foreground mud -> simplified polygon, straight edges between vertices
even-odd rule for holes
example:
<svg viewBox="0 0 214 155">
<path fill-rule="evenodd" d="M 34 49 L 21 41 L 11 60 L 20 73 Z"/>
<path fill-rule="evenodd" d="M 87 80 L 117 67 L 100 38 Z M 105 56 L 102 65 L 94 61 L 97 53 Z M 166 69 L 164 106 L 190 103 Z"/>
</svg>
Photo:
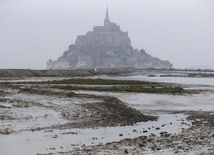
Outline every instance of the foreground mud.
<svg viewBox="0 0 214 155">
<path fill-rule="evenodd" d="M 214 129 L 213 127 L 214 113 L 206 112 L 196 113 L 198 112 L 186 112 L 190 115 L 188 118 L 192 123 L 191 127 L 187 129 L 182 129 L 182 132 L 178 134 L 172 134 L 165 132 L 161 132 L 159 137 L 152 134 L 148 136 L 140 136 L 136 138 L 132 139 L 125 139 L 118 142 L 109 143 L 105 145 L 100 145 L 88 147 L 82 149 L 78 149 L 65 153 L 57 153 L 57 155 L 69 155 L 80 154 L 78 155 L 85 154 L 83 155 L 92 154 L 149 154 L 177 154 L 184 155 L 188 154 L 197 155 L 214 155 L 213 147 L 214 149 Z"/>
<path fill-rule="evenodd" d="M 0 128 L 0 146 L 8 143 L 12 147 L 10 143 L 10 138 L 6 137 L 18 137 L 24 140 L 26 136 L 26 141 L 22 144 L 17 144 L 17 151 L 19 147 L 27 146 L 30 141 L 35 141 L 35 137 L 41 137 L 41 145 L 46 136 L 51 136 L 53 141 L 60 135 L 66 136 L 69 135 L 78 135 L 82 132 L 87 132 L 83 129 L 88 129 L 132 125 L 138 122 L 156 121 L 157 117 L 145 115 L 135 109 L 132 108 L 118 99 L 114 97 L 90 95 L 88 94 L 78 94 L 68 91 L 64 91 L 56 89 L 40 88 L 32 86 L 20 86 L 18 85 L 4 84 L 1 89 L 0 94 L 0 119 L 1 123 Z M 11 154 L 15 154 L 5 149 L 1 149 L 2 153 Z M 37 151 L 29 150 L 29 154 L 39 153 L 40 148 Z M 55 150 L 55 147 L 51 148 L 47 148 L 46 152 Z M 18 150 L 16 154 L 23 154 L 18 152 Z M 78 146 L 77 144 L 72 147 Z"/>
</svg>

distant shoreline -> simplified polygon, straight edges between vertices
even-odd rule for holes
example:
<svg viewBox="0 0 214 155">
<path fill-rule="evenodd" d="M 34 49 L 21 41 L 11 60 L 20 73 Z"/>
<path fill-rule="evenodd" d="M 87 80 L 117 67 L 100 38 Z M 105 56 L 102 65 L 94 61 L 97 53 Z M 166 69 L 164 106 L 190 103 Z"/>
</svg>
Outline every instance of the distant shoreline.
<svg viewBox="0 0 214 155">
<path fill-rule="evenodd" d="M 177 69 L 155 69 L 151 68 L 147 69 L 131 68 L 102 68 L 100 69 L 91 69 L 85 70 L 81 69 L 75 70 L 44 70 L 24 69 L 0 69 L 0 78 L 10 78 L 18 77 L 16 78 L 35 77 L 72 77 L 85 76 L 106 75 L 122 75 L 133 74 L 131 75 L 142 74 L 151 77 L 159 76 L 162 77 L 214 77 L 214 70 L 197 70 Z"/>
</svg>

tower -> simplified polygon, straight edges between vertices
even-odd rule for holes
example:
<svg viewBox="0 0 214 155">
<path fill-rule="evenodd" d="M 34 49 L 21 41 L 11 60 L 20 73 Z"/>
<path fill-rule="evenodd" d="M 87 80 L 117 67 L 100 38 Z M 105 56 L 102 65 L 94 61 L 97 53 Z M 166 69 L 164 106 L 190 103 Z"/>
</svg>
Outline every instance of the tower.
<svg viewBox="0 0 214 155">
<path fill-rule="evenodd" d="M 104 22 L 104 26 L 108 25 L 110 22 L 108 14 L 108 6 L 107 4 L 106 15 Z"/>
</svg>

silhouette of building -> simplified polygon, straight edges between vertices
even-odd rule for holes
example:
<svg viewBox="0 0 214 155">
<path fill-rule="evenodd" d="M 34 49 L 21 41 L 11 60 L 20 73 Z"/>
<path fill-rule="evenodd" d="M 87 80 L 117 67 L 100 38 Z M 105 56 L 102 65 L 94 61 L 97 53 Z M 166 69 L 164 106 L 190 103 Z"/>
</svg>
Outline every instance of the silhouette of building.
<svg viewBox="0 0 214 155">
<path fill-rule="evenodd" d="M 143 50 L 133 49 L 130 38 L 128 36 L 128 32 L 123 32 L 118 25 L 110 21 L 108 12 L 108 8 L 107 6 L 106 15 L 104 21 L 104 26 L 94 26 L 92 31 L 87 32 L 86 35 L 78 35 L 74 46 L 73 44 L 69 46 L 68 50 L 64 52 L 62 56 L 56 61 L 50 60 L 47 63 L 47 69 L 81 69 L 104 68 L 128 67 L 145 68 L 171 68 L 172 64 L 167 61 L 163 61 L 157 58 L 152 57 Z"/>
</svg>

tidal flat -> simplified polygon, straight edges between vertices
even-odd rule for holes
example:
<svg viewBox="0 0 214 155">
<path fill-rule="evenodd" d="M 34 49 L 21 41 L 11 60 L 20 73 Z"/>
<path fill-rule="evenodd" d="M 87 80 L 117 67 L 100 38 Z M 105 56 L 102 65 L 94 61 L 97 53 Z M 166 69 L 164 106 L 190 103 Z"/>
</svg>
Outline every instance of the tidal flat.
<svg viewBox="0 0 214 155">
<path fill-rule="evenodd" d="M 102 76 L 78 77 L 73 78 L 65 77 L 34 77 L 18 79 L 7 79 L 1 80 L 0 91 L 0 153 L 10 155 L 19 155 L 24 154 L 35 155 L 62 154 L 60 155 L 81 154 L 190 154 L 194 155 L 199 154 L 213 154 L 214 142 L 214 94 L 213 92 L 214 88 L 212 84 L 208 85 L 207 82 L 213 78 L 191 78 L 191 79 L 203 81 L 199 83 L 191 83 L 190 77 L 149 77 L 144 75 L 124 76 L 100 75 Z"/>
</svg>

